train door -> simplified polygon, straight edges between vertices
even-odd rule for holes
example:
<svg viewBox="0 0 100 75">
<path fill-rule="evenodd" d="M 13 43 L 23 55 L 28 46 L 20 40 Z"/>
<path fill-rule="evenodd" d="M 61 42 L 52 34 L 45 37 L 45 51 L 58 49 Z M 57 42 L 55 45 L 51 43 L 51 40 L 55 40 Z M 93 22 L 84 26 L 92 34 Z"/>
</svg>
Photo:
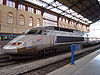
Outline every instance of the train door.
<svg viewBox="0 0 100 75">
<path fill-rule="evenodd" d="M 42 44 L 44 47 L 48 47 L 51 46 L 52 42 L 51 39 L 52 41 L 52 36 L 47 34 L 50 32 L 47 30 L 43 30 L 42 34 L 41 38 L 42 36 Z"/>
</svg>

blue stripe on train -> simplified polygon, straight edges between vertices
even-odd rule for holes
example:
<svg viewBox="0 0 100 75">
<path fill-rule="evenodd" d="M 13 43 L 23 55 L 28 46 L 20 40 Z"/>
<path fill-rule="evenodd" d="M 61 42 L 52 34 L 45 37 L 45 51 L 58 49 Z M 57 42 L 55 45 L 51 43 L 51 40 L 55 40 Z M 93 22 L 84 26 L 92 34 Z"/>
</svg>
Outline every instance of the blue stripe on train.
<svg viewBox="0 0 100 75">
<path fill-rule="evenodd" d="M 84 38 L 82 37 L 74 37 L 62 36 L 57 36 L 56 41 L 55 39 L 55 43 L 59 43 L 70 42 L 80 41 L 84 41 Z"/>
</svg>

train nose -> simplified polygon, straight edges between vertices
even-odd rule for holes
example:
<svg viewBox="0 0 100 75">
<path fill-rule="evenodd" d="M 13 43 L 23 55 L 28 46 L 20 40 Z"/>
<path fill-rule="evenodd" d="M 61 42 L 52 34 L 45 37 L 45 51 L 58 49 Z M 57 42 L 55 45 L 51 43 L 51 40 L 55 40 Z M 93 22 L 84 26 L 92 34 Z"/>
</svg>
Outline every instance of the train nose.
<svg viewBox="0 0 100 75">
<path fill-rule="evenodd" d="M 22 42 L 10 42 L 6 45 L 3 46 L 5 47 L 2 47 L 4 53 L 9 54 L 17 54 L 18 52 L 18 47 L 22 45 Z"/>
<path fill-rule="evenodd" d="M 3 49 L 4 45 L 3 46 L 2 44 L 1 49 Z"/>
<path fill-rule="evenodd" d="M 2 47 L 2 51 L 7 54 L 17 54 L 17 48 L 15 47 L 13 47 L 9 45 L 4 45 L 6 46 Z"/>
</svg>

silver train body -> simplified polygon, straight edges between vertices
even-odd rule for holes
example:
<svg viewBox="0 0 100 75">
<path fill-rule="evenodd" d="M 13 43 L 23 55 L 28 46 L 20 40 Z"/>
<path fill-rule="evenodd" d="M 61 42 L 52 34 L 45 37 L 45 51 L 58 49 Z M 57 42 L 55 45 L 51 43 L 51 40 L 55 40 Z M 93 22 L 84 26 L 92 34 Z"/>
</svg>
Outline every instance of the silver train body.
<svg viewBox="0 0 100 75">
<path fill-rule="evenodd" d="M 32 55 L 45 53 L 56 52 L 56 51 L 58 52 L 70 49 L 70 46 L 71 42 L 85 41 L 83 40 L 85 39 L 81 36 L 85 33 L 78 31 L 69 29 L 57 27 L 51 26 L 47 26 L 45 27 L 40 27 L 32 28 L 27 30 L 21 35 L 20 35 L 12 40 L 6 45 L 4 45 L 3 50 L 6 54 L 32 54 Z M 69 45 L 66 45 L 67 44 Z"/>
</svg>

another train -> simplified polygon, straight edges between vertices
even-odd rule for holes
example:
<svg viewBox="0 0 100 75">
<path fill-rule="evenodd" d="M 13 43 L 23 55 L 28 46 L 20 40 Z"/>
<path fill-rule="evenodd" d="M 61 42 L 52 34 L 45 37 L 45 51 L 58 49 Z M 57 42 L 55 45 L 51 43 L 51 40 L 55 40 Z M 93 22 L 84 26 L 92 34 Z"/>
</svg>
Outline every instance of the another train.
<svg viewBox="0 0 100 75">
<path fill-rule="evenodd" d="M 87 44 L 95 44 L 90 42 L 91 43 L 88 43 L 84 42 L 83 32 L 76 30 L 64 28 L 52 26 L 47 26 L 45 27 L 40 27 L 32 28 L 27 30 L 21 35 L 20 35 L 12 40 L 6 45 L 3 47 L 3 51 L 7 54 L 19 54 L 23 55 L 21 54 L 27 55 L 25 54 L 30 55 L 37 55 L 48 54 L 58 52 L 67 51 L 65 52 L 70 51 L 70 45 L 74 43 L 81 43 L 84 48 Z"/>
</svg>

